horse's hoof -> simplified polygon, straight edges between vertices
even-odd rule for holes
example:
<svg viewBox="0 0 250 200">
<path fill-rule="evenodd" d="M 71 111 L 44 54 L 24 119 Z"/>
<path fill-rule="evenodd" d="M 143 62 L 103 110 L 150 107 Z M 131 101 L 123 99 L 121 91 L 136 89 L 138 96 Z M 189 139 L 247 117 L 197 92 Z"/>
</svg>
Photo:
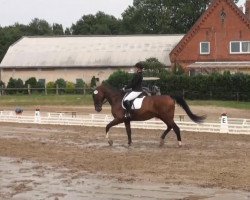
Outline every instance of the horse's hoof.
<svg viewBox="0 0 250 200">
<path fill-rule="evenodd" d="M 109 145 L 112 146 L 113 144 L 113 140 L 108 140 Z"/>
<path fill-rule="evenodd" d="M 162 147 L 164 144 L 164 140 L 162 138 L 160 141 L 159 147 Z"/>
<path fill-rule="evenodd" d="M 180 140 L 178 143 L 178 147 L 182 147 L 182 142 Z"/>
</svg>

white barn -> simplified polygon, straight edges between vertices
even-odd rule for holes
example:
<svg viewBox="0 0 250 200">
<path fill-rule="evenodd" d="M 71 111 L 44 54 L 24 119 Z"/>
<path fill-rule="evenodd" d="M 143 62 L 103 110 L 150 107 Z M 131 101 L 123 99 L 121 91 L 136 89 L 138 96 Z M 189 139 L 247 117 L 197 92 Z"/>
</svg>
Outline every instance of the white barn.
<svg viewBox="0 0 250 200">
<path fill-rule="evenodd" d="M 182 39 L 184 35 L 129 35 L 125 36 L 60 36 L 52 37 L 48 36 L 36 37 L 24 37 L 9 47 L 7 52 L 0 65 L 1 74 L 0 78 L 3 82 L 7 83 L 10 77 L 15 78 L 20 78 L 24 81 L 31 77 L 35 77 L 46 82 L 53 81 L 59 78 L 69 81 L 76 82 L 76 79 L 82 79 L 88 83 L 93 76 L 100 79 L 100 81 L 107 79 L 114 71 L 119 69 L 129 71 L 134 64 L 139 61 L 144 61 L 149 58 L 154 57 L 168 66 L 171 66 L 169 55 L 171 51 L 178 43 Z"/>
</svg>

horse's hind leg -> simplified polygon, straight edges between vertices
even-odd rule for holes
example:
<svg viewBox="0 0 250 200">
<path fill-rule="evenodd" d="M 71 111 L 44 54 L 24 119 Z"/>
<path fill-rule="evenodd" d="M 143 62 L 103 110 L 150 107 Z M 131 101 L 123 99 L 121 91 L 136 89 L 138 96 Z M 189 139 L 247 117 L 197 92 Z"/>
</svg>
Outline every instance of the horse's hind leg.
<svg viewBox="0 0 250 200">
<path fill-rule="evenodd" d="M 173 129 L 177 137 L 179 147 L 183 146 L 182 145 L 180 132 L 180 128 L 177 126 L 175 122 L 173 122 Z"/>
<path fill-rule="evenodd" d="M 160 146 L 163 146 L 164 144 L 164 140 L 166 136 L 170 131 L 172 128 L 172 127 L 168 125 L 168 128 L 164 131 L 162 135 L 161 134 Z"/>
</svg>

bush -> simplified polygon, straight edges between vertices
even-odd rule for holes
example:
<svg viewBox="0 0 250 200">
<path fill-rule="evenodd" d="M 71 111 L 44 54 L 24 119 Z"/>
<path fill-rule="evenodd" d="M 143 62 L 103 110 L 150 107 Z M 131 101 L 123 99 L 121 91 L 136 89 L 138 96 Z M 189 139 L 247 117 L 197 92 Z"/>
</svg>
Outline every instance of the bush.
<svg viewBox="0 0 250 200">
<path fill-rule="evenodd" d="M 132 77 L 132 75 L 124 71 L 120 70 L 117 71 L 110 75 L 108 79 L 106 81 L 107 83 L 116 88 L 119 89 L 123 88 L 124 86 L 128 84 L 128 83 Z"/>
<path fill-rule="evenodd" d="M 7 94 L 12 94 L 23 93 L 24 91 L 24 86 L 23 82 L 20 78 L 18 79 L 13 79 L 12 76 L 9 80 L 7 87 L 8 91 L 7 89 Z"/>
<path fill-rule="evenodd" d="M 25 81 L 25 88 L 28 88 L 28 84 L 30 88 L 30 92 L 32 92 L 30 93 L 37 92 L 36 87 L 37 89 L 37 81 L 35 77 L 33 77 L 29 78 L 29 79 Z"/>
<path fill-rule="evenodd" d="M 37 88 L 37 81 L 35 77 L 33 77 L 29 78 L 29 79 L 25 81 L 25 87 L 27 88 L 29 84 L 30 86 L 30 88 Z"/>
<path fill-rule="evenodd" d="M 186 98 L 191 99 L 203 99 L 226 100 L 239 100 L 250 101 L 250 75 L 242 74 L 238 73 L 233 75 L 229 73 L 220 74 L 216 73 L 212 73 L 214 74 L 206 75 L 189 76 L 185 75 L 170 75 L 163 78 L 158 82 L 162 94 L 175 94 L 182 95 Z"/>
<path fill-rule="evenodd" d="M 61 94 L 65 93 L 66 83 L 66 81 L 64 79 L 60 78 L 61 79 L 57 79 L 55 82 L 55 85 L 58 86 L 58 93 Z"/>
<path fill-rule="evenodd" d="M 48 82 L 46 85 L 48 95 L 49 94 L 55 94 L 56 92 L 56 86 L 54 82 Z"/>
<path fill-rule="evenodd" d="M 78 94 L 84 94 L 85 82 L 84 83 L 83 79 L 77 79 L 76 82 L 75 87 L 77 95 Z"/>
<path fill-rule="evenodd" d="M 71 82 L 68 82 L 67 80 L 66 85 L 66 93 L 69 94 L 74 94 L 75 92 L 75 84 Z"/>
</svg>

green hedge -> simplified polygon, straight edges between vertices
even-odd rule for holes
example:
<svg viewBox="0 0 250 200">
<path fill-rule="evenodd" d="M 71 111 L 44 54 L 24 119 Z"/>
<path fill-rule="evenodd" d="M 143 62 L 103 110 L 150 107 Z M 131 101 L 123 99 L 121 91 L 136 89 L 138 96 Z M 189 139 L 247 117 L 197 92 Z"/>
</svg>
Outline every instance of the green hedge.
<svg viewBox="0 0 250 200">
<path fill-rule="evenodd" d="M 231 74 L 229 72 L 222 74 L 216 73 L 208 75 L 203 75 L 189 76 L 185 74 L 167 73 L 162 76 L 158 76 L 161 78 L 157 81 L 149 84 L 155 84 L 160 87 L 162 94 L 177 95 L 183 96 L 187 99 L 208 100 L 229 100 L 250 101 L 250 75 L 238 73 L 236 74 Z M 121 71 L 117 71 L 112 74 L 107 81 L 108 83 L 117 88 L 121 88 L 128 83 L 131 75 L 125 72 Z M 146 85 L 150 82 L 144 82 L 144 85 Z"/>
<path fill-rule="evenodd" d="M 250 75 L 237 73 L 233 75 L 229 73 L 220 74 L 214 73 L 215 74 L 205 75 L 190 76 L 184 75 L 171 75 L 160 79 L 157 84 L 160 88 L 162 94 L 178 94 L 183 96 L 188 99 L 199 99 L 204 100 L 202 99 L 225 100 L 235 100 L 250 101 Z"/>
</svg>

